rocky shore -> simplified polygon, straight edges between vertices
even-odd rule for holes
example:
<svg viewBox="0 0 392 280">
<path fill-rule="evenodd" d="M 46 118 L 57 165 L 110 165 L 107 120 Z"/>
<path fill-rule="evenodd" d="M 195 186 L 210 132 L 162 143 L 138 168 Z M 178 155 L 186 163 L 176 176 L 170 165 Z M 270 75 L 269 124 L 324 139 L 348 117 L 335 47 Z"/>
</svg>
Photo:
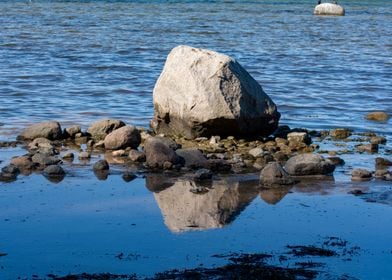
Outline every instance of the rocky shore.
<svg viewBox="0 0 392 280">
<path fill-rule="evenodd" d="M 235 174 L 260 173 L 260 186 L 271 188 L 295 184 L 306 178 L 316 176 L 321 180 L 333 174 L 336 165 L 344 165 L 344 160 L 338 156 L 353 154 L 363 155 L 376 154 L 382 149 L 385 156 L 376 157 L 373 171 L 353 166 L 351 170 L 352 180 L 392 180 L 390 168 L 392 163 L 388 156 L 392 153 L 386 146 L 386 138 L 372 133 L 355 133 L 347 129 L 340 128 L 327 131 L 310 131 L 303 129 L 291 129 L 286 126 L 281 126 L 269 137 L 258 137 L 247 139 L 230 136 L 224 138 L 219 136 L 203 137 L 192 139 L 168 137 L 162 134 L 158 135 L 151 131 L 126 124 L 119 120 L 103 120 L 92 124 L 85 132 L 78 127 L 68 127 L 63 130 L 58 122 L 45 122 L 28 127 L 20 135 L 17 141 L 0 143 L 3 148 L 21 147 L 27 151 L 25 155 L 12 157 L 1 170 L 0 181 L 10 182 L 17 179 L 19 174 L 25 175 L 40 173 L 54 182 L 63 180 L 70 168 L 78 168 L 71 163 L 77 160 L 85 165 L 90 165 L 93 172 L 101 180 L 109 175 L 111 166 L 117 166 L 124 171 L 124 178 L 132 178 L 138 173 L 160 172 L 173 175 L 182 175 L 187 174 L 197 181 L 209 180 L 218 174 Z M 321 150 L 319 143 L 331 143 L 343 147 L 351 143 L 351 148 L 338 150 Z"/>
<path fill-rule="evenodd" d="M 19 174 L 28 175 L 34 172 L 42 174 L 54 183 L 64 179 L 73 161 L 78 159 L 81 164 L 90 165 L 98 179 L 106 179 L 113 164 L 123 166 L 125 181 L 136 177 L 136 173 L 163 172 L 174 175 L 179 174 L 189 174 L 196 181 L 211 180 L 217 173 L 235 174 L 260 173 L 260 186 L 267 188 L 272 188 L 295 184 L 306 178 L 317 176 L 321 180 L 333 175 L 336 166 L 344 164 L 344 160 L 338 155 L 355 153 L 377 154 L 381 148 L 384 155 L 388 156 L 392 151 L 386 147 L 387 138 L 373 133 L 357 133 L 345 128 L 338 128 L 328 131 L 316 131 L 279 125 L 280 114 L 271 98 L 264 92 L 262 88 L 237 61 L 225 55 L 208 50 L 194 48 L 187 46 L 177 46 L 169 54 L 163 70 L 154 88 L 153 99 L 155 113 L 151 123 L 152 130 L 137 127 L 115 119 L 105 119 L 93 123 L 84 131 L 79 125 L 63 128 L 57 120 L 34 124 L 24 129 L 14 142 L 0 142 L 0 147 L 13 147 L 20 146 L 27 150 L 25 155 L 12 157 L 1 170 L 0 181 L 10 182 L 17 179 Z M 354 166 L 350 168 L 352 181 L 373 179 L 391 181 L 392 177 L 390 167 L 392 163 L 390 159 L 380 156 L 375 159 L 375 170 L 367 170 Z M 366 116 L 367 120 L 386 122 L 390 116 L 385 112 L 372 112 Z M 326 142 L 349 148 L 338 150 L 323 150 L 319 145 Z"/>
</svg>

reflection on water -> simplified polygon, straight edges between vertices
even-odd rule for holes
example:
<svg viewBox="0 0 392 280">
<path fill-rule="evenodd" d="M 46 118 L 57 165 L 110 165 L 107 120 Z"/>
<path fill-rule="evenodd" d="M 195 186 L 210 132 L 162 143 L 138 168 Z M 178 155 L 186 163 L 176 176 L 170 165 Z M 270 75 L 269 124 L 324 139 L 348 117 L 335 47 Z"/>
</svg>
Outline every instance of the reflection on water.
<svg viewBox="0 0 392 280">
<path fill-rule="evenodd" d="M 186 179 L 178 179 L 173 183 L 161 181 L 159 177 L 154 179 L 148 175 L 149 188 L 154 190 L 154 197 L 162 213 L 166 225 L 172 232 L 178 232 L 192 230 L 199 230 L 222 227 L 233 221 L 241 212 L 258 194 L 258 187 L 257 183 L 247 181 L 219 180 L 210 181 L 210 184 L 201 184 L 192 180 Z M 204 192 L 194 192 L 193 189 L 203 188 Z M 152 186 L 151 182 L 156 182 L 157 186 Z"/>
</svg>

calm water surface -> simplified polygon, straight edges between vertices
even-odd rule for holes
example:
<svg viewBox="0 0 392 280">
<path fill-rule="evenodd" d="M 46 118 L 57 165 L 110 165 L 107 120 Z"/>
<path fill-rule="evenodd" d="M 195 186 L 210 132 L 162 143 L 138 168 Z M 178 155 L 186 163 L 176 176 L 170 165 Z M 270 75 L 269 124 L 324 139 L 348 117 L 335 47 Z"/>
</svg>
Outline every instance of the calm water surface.
<svg viewBox="0 0 392 280">
<path fill-rule="evenodd" d="M 297 127 L 315 128 L 350 127 L 361 131 L 372 130 L 387 136 L 390 144 L 392 133 L 391 121 L 377 124 L 363 119 L 368 111 L 383 110 L 392 113 L 392 7 L 389 1 L 341 1 L 348 14 L 344 17 L 312 17 L 315 1 L 33 1 L 0 1 L 0 140 L 12 140 L 26 124 L 52 119 L 60 121 L 63 125 L 80 124 L 85 128 L 93 121 L 103 118 L 119 118 L 129 123 L 147 127 L 153 113 L 152 91 L 169 50 L 180 44 L 213 49 L 233 56 L 250 72 L 277 104 L 282 114 L 282 123 Z M 20 175 L 16 182 L 0 184 L 0 279 L 43 277 L 49 273 L 60 275 L 85 272 L 135 273 L 149 275 L 166 269 L 221 265 L 226 262 L 211 255 L 235 252 L 255 253 L 266 252 L 275 256 L 272 262 L 285 266 L 294 265 L 289 261 L 280 263 L 277 257 L 287 251 L 286 245 L 323 245 L 327 237 L 334 236 L 348 241 L 347 249 L 358 247 L 353 255 L 328 258 L 295 259 L 290 261 L 311 261 L 326 263 L 322 270 L 331 276 L 321 279 L 335 279 L 345 274 L 361 279 L 390 279 L 392 256 L 392 191 L 390 182 L 352 183 L 348 175 L 356 166 L 374 170 L 375 155 L 342 155 L 347 164 L 335 171 L 334 180 L 300 186 L 284 191 L 259 190 L 257 183 L 240 184 L 231 178 L 216 178 L 210 191 L 200 196 L 189 192 L 192 182 L 180 178 L 163 187 L 158 184 L 162 179 L 144 178 L 142 173 L 131 183 L 120 179 L 125 167 L 113 165 L 109 178 L 105 182 L 94 177 L 90 165 L 75 168 L 73 164 L 63 163 L 68 176 L 56 184 L 37 174 L 27 177 Z M 379 196 L 377 203 L 368 203 L 366 197 L 357 197 L 346 193 L 354 187 Z M 11 156 L 26 153 L 21 149 L 0 149 L 0 168 L 8 163 Z"/>
<path fill-rule="evenodd" d="M 364 120 L 364 115 L 371 110 L 382 110 L 392 113 L 392 7 L 388 1 L 342 1 L 348 13 L 345 17 L 312 17 L 314 1 L 43 1 L 0 1 L 0 8 L 0 132 L 0 139 L 13 139 L 22 127 L 30 123 L 52 119 L 60 121 L 63 125 L 80 124 L 85 127 L 93 121 L 106 117 L 119 118 L 129 123 L 147 127 L 153 113 L 152 100 L 152 91 L 168 53 L 175 46 L 183 44 L 212 49 L 233 56 L 250 72 L 277 104 L 282 114 L 281 124 L 309 128 L 348 127 L 391 134 L 391 122 L 384 124 L 375 124 Z"/>
</svg>

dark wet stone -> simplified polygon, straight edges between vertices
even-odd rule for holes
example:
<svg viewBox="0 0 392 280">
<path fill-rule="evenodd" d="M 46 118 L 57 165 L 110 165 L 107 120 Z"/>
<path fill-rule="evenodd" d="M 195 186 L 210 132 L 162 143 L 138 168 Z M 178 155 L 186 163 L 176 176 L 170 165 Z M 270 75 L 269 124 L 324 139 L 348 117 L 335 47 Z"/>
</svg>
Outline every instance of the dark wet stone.
<svg viewBox="0 0 392 280">
<path fill-rule="evenodd" d="M 53 156 L 49 156 L 45 154 L 37 153 L 35 153 L 32 157 L 32 162 L 35 163 L 36 163 L 42 166 L 46 166 L 55 165 L 61 162 L 61 160 Z"/>
<path fill-rule="evenodd" d="M 284 185 L 291 185 L 295 183 L 295 182 L 291 177 L 282 167 L 279 163 L 275 162 L 271 162 L 266 165 L 263 169 L 260 174 L 260 184 L 264 186 L 265 187 L 274 187 Z"/>
<path fill-rule="evenodd" d="M 43 174 L 47 176 L 54 176 L 65 175 L 65 172 L 61 166 L 57 165 L 49 165 L 51 166 L 47 166 L 43 171 Z"/>
<path fill-rule="evenodd" d="M 168 167 L 168 163 L 175 164 L 179 162 L 179 158 L 173 149 L 165 138 L 159 137 L 151 137 L 146 140 L 144 144 L 144 148 L 146 156 L 146 162 L 149 167 L 154 168 L 159 168 Z"/>
<path fill-rule="evenodd" d="M 97 161 L 93 166 L 93 170 L 95 171 L 98 171 L 109 170 L 109 165 L 107 161 L 105 160 L 101 160 Z"/>
<path fill-rule="evenodd" d="M 47 166 L 43 171 L 43 175 L 50 181 L 54 183 L 56 183 L 60 182 L 64 179 L 65 175 L 65 172 L 61 166 L 57 165 L 49 165 L 51 166 Z"/>
<path fill-rule="evenodd" d="M 177 155 L 180 159 L 181 164 L 185 166 L 186 167 L 193 168 L 197 168 L 206 167 L 208 163 L 208 161 L 201 151 L 195 148 L 191 148 L 189 149 L 178 149 L 175 151 Z"/>
<path fill-rule="evenodd" d="M 287 134 L 290 133 L 291 130 L 289 126 L 285 125 L 282 125 L 277 128 L 273 134 L 276 137 L 283 138 L 287 138 Z"/>
</svg>

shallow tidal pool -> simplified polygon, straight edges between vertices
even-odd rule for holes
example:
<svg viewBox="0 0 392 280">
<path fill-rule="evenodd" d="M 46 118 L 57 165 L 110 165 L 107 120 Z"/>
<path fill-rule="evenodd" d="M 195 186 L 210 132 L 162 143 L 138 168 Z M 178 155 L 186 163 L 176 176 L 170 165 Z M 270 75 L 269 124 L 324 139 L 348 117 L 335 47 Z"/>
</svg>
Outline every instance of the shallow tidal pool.
<svg viewBox="0 0 392 280">
<path fill-rule="evenodd" d="M 305 182 L 290 189 L 269 190 L 258 187 L 257 175 L 237 176 L 215 176 L 214 180 L 202 186 L 205 192 L 190 192 L 197 184 L 185 176 L 173 178 L 160 174 L 138 174 L 137 178 L 128 182 L 114 169 L 105 181 L 95 178 L 87 166 L 73 170 L 69 165 L 67 175 L 61 182 L 55 183 L 48 181 L 42 175 L 20 176 L 17 181 L 10 183 L 0 183 L 0 279 L 47 277 L 51 274 L 61 276 L 70 274 L 91 273 L 136 274 L 140 277 L 149 277 L 166 270 L 202 267 L 214 267 L 224 265 L 228 261 L 223 257 L 235 253 L 263 253 L 271 255 L 267 263 L 284 267 L 294 267 L 304 263 L 317 263 L 318 279 L 327 279 L 350 276 L 359 279 L 388 279 L 392 273 L 392 229 L 391 184 L 385 181 L 359 182 L 354 183 L 341 180 L 339 175 L 335 179 Z M 333 256 L 296 256 L 288 246 L 298 245 L 329 249 L 337 254 Z M 347 193 L 353 189 L 362 190 L 364 194 L 359 196 Z M 381 199 L 374 200 L 374 193 Z"/>
</svg>

